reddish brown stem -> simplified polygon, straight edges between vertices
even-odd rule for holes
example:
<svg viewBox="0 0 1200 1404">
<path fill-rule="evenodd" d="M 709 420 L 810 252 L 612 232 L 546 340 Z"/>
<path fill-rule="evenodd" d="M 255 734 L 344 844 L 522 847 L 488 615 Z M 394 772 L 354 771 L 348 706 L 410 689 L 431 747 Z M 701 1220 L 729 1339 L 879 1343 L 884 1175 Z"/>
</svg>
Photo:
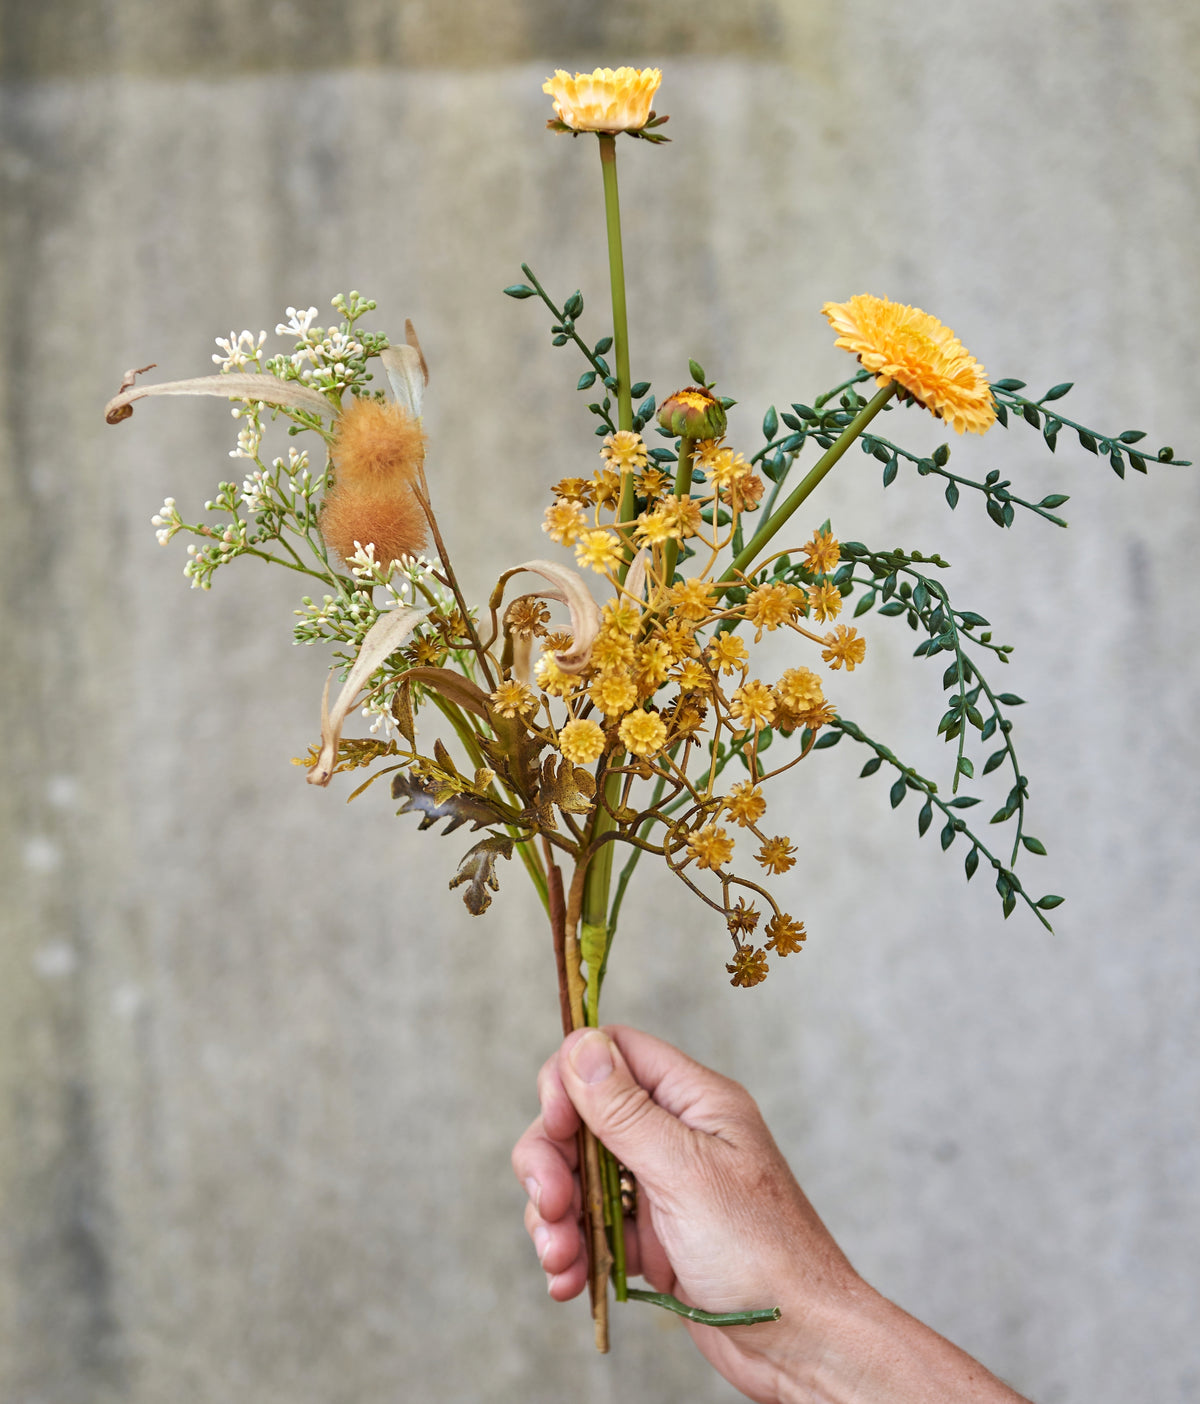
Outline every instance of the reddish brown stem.
<svg viewBox="0 0 1200 1404">
<path fill-rule="evenodd" d="M 564 1037 L 572 1030 L 571 1008 L 566 966 L 566 929 L 567 909 L 561 870 L 553 860 L 553 854 L 550 844 L 543 839 L 548 885 L 549 915 L 551 926 L 558 982 L 561 1019 Z"/>
</svg>

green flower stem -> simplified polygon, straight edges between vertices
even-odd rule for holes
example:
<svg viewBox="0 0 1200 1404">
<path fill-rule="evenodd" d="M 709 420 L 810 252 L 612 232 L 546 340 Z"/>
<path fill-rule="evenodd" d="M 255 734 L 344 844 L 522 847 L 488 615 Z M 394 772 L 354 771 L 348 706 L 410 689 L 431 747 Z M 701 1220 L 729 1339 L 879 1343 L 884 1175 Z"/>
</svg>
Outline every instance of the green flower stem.
<svg viewBox="0 0 1200 1404">
<path fill-rule="evenodd" d="M 680 441 L 677 470 L 674 485 L 674 495 L 681 499 L 690 495 L 692 480 L 692 459 L 696 440 L 686 437 L 681 437 Z M 674 537 L 666 542 L 664 549 L 664 585 L 670 588 L 678 556 L 679 542 Z"/>
<path fill-rule="evenodd" d="M 610 1245 L 613 1258 L 612 1275 L 617 1301 L 627 1301 L 628 1295 L 624 1233 L 624 1214 L 620 1190 L 620 1177 L 616 1159 L 606 1147 L 600 1146 L 604 1176 L 604 1186 L 606 1217 L 610 1230 Z"/>
<path fill-rule="evenodd" d="M 633 418 L 627 313 L 617 174 L 615 136 L 602 133 L 598 136 L 603 177 L 613 317 L 618 427 L 622 430 L 633 430 Z M 632 475 L 625 475 L 622 487 L 618 520 L 623 522 L 633 517 L 634 491 Z"/>
<path fill-rule="evenodd" d="M 775 512 L 761 523 L 751 540 L 737 556 L 721 577 L 721 581 L 731 581 L 746 573 L 747 569 L 789 518 L 807 498 L 895 393 L 899 386 L 893 381 L 875 394 Z"/>
<path fill-rule="evenodd" d="M 629 1288 L 627 1294 L 629 1299 L 647 1302 L 664 1308 L 697 1323 L 720 1327 L 762 1323 L 778 1321 L 782 1314 L 780 1307 L 727 1313 L 714 1313 L 687 1306 L 671 1295 Z"/>
</svg>

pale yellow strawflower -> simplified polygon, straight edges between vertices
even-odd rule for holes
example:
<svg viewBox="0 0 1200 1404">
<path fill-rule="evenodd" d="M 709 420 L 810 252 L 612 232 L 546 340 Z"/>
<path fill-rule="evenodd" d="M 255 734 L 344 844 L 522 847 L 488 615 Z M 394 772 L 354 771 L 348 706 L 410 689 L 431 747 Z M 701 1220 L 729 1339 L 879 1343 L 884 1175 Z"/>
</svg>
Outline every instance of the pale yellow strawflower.
<svg viewBox="0 0 1200 1404">
<path fill-rule="evenodd" d="M 645 468 L 635 476 L 636 489 L 640 495 L 649 499 L 660 496 L 672 480 L 669 475 L 656 466 L 651 465 Z"/>
<path fill-rule="evenodd" d="M 688 851 L 701 869 L 714 869 L 729 861 L 734 851 L 734 841 L 728 837 L 724 828 L 711 824 L 690 834 L 687 841 Z"/>
<path fill-rule="evenodd" d="M 669 619 L 665 625 L 661 627 L 656 636 L 661 640 L 670 653 L 672 663 L 697 656 L 699 647 L 694 633 L 685 622 L 678 619 Z"/>
<path fill-rule="evenodd" d="M 589 687 L 589 695 L 597 707 L 607 716 L 617 716 L 629 710 L 637 702 L 638 689 L 633 679 L 627 672 L 606 672 L 594 679 Z"/>
<path fill-rule="evenodd" d="M 573 77 L 560 68 L 543 84 L 543 91 L 552 96 L 554 109 L 559 120 L 574 131 L 592 131 L 610 133 L 642 130 L 649 119 L 655 94 L 661 82 L 661 70 L 622 67 L 617 69 L 597 68 L 591 74 L 577 73 Z"/>
<path fill-rule="evenodd" d="M 840 557 L 840 542 L 829 532 L 816 531 L 810 541 L 800 548 L 807 558 L 807 567 L 813 574 L 825 574 L 836 570 Z"/>
<path fill-rule="evenodd" d="M 603 754 L 605 743 L 604 732 L 597 723 L 589 719 L 573 719 L 567 723 L 558 734 L 558 746 L 563 756 L 573 764 L 584 766 L 592 764 Z"/>
<path fill-rule="evenodd" d="M 744 618 L 756 627 L 755 642 L 760 641 L 764 630 L 773 631 L 782 625 L 794 621 L 804 603 L 804 595 L 798 588 L 785 583 L 763 584 L 752 591 L 743 607 Z"/>
<path fill-rule="evenodd" d="M 622 743 L 630 753 L 639 756 L 652 756 L 661 749 L 666 739 L 666 727 L 661 717 L 656 713 L 637 710 L 626 715 L 620 724 L 618 733 Z"/>
<path fill-rule="evenodd" d="M 680 617 L 688 620 L 699 621 L 708 617 L 711 612 L 714 595 L 712 587 L 708 582 L 697 578 L 689 578 L 668 590 L 667 599 L 673 611 Z"/>
<path fill-rule="evenodd" d="M 578 500 L 562 497 L 553 504 L 546 508 L 542 528 L 555 543 L 571 546 L 588 526 L 588 519 Z"/>
<path fill-rule="evenodd" d="M 881 388 L 894 380 L 906 393 L 958 432 L 984 433 L 995 422 L 995 406 L 984 369 L 965 348 L 950 329 L 920 309 L 860 293 L 844 304 L 826 303 L 821 310 L 839 334 L 836 345 L 855 354 L 864 367 L 874 373 Z"/>
<path fill-rule="evenodd" d="M 748 660 L 748 653 L 744 642 L 733 633 L 723 632 L 713 639 L 708 648 L 708 655 L 713 666 L 719 669 L 722 674 L 730 674 L 742 668 Z"/>
<path fill-rule="evenodd" d="M 648 452 L 640 434 L 632 431 L 621 430 L 605 437 L 601 451 L 601 455 L 607 467 L 618 473 L 631 473 L 644 468 L 648 463 Z"/>
<path fill-rule="evenodd" d="M 843 601 L 840 591 L 828 581 L 808 588 L 806 593 L 808 606 L 816 620 L 823 623 L 837 616 L 841 612 Z"/>
<path fill-rule="evenodd" d="M 639 646 L 636 652 L 636 674 L 639 691 L 647 695 L 651 694 L 667 677 L 674 660 L 670 650 L 662 640 L 654 638 Z"/>
<path fill-rule="evenodd" d="M 752 474 L 752 465 L 739 453 L 735 453 L 731 448 L 722 448 L 709 456 L 702 464 L 703 469 L 715 488 L 720 489 L 735 483 Z"/>
<path fill-rule="evenodd" d="M 623 597 L 607 601 L 602 608 L 604 628 L 631 635 L 637 634 L 641 627 L 641 611 L 629 598 Z"/>
<path fill-rule="evenodd" d="M 618 538 L 604 527 L 584 531 L 576 541 L 575 554 L 578 562 L 600 573 L 606 573 L 616 569 L 622 560 Z"/>
<path fill-rule="evenodd" d="M 577 681 L 576 676 L 563 671 L 550 653 L 543 653 L 535 666 L 535 679 L 542 690 L 552 695 L 567 696 L 574 688 Z"/>
<path fill-rule="evenodd" d="M 787 836 L 777 836 L 765 842 L 755 856 L 757 861 L 772 875 L 778 875 L 786 872 L 794 866 L 796 849 Z"/>
<path fill-rule="evenodd" d="M 513 718 L 519 714 L 532 710 L 537 704 L 537 697 L 530 688 L 522 682 L 514 680 L 508 680 L 500 683 L 489 699 L 500 715 L 507 718 Z"/>
<path fill-rule="evenodd" d="M 756 823 L 765 813 L 766 803 L 762 796 L 761 787 L 748 780 L 734 785 L 726 796 L 725 807 L 730 816 L 739 826 L 746 827 Z"/>
<path fill-rule="evenodd" d="M 775 718 L 776 704 L 772 689 L 759 680 L 751 680 L 736 689 L 732 695 L 730 708 L 731 716 L 744 727 L 756 731 L 771 724 Z"/>
<path fill-rule="evenodd" d="M 711 686 L 711 679 L 707 671 L 700 662 L 693 660 L 686 660 L 673 675 L 682 692 L 706 690 Z"/>
<path fill-rule="evenodd" d="M 605 465 L 596 471 L 591 484 L 595 503 L 599 506 L 615 506 L 619 500 L 621 489 L 621 479 L 619 474 Z"/>
<path fill-rule="evenodd" d="M 631 666 L 634 660 L 635 652 L 633 640 L 628 634 L 612 628 L 607 628 L 601 632 L 594 643 L 590 660 L 593 666 L 600 670 L 618 669 Z"/>
<path fill-rule="evenodd" d="M 688 496 L 672 495 L 664 496 L 659 505 L 659 509 L 671 524 L 673 535 L 677 535 L 685 539 L 699 534 L 704 524 L 701 514 L 701 504 Z"/>
<path fill-rule="evenodd" d="M 673 529 L 669 518 L 660 511 L 640 513 L 635 530 L 635 535 L 639 544 L 652 546 L 663 543 L 673 537 L 678 537 L 679 533 L 677 529 Z"/>
<path fill-rule="evenodd" d="M 822 658 L 834 670 L 838 669 L 844 664 L 848 672 L 853 671 L 856 665 L 863 662 L 866 649 L 866 640 L 858 636 L 856 630 L 843 625 L 838 625 L 835 630 L 826 634 L 824 640 L 826 646 L 822 652 Z"/>
<path fill-rule="evenodd" d="M 798 667 L 784 672 L 776 686 L 776 693 L 783 706 L 791 711 L 798 712 L 821 705 L 824 701 L 822 682 L 819 675 L 807 667 Z"/>
</svg>

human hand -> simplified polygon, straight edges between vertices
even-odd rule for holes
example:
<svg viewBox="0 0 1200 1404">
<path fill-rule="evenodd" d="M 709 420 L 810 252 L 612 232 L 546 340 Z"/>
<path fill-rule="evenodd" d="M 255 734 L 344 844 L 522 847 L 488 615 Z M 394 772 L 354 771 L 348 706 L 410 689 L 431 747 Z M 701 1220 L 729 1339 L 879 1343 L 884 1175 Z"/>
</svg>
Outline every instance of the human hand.
<svg viewBox="0 0 1200 1404">
<path fill-rule="evenodd" d="M 703 1355 L 735 1386 L 755 1401 L 884 1400 L 1012 1401 L 1020 1399 L 966 1355 L 874 1292 L 858 1277 L 799 1187 L 748 1091 L 657 1039 L 624 1026 L 571 1033 L 538 1073 L 541 1113 L 514 1147 L 512 1165 L 530 1197 L 524 1217 L 554 1298 L 563 1302 L 582 1292 L 587 1280 L 587 1254 L 581 1226 L 576 1137 L 582 1119 L 608 1149 L 638 1177 L 639 1212 L 625 1223 L 627 1273 L 707 1311 L 725 1312 L 780 1305 L 783 1318 L 774 1323 L 719 1328 L 687 1323 Z"/>
</svg>

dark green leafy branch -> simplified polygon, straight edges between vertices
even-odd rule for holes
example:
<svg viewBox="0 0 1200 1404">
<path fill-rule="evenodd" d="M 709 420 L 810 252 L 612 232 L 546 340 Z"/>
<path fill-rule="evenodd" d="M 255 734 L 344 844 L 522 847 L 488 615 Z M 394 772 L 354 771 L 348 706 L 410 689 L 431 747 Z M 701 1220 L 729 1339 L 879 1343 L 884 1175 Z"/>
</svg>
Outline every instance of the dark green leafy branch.
<svg viewBox="0 0 1200 1404">
<path fill-rule="evenodd" d="M 1050 451 L 1055 451 L 1059 433 L 1065 427 L 1075 433 L 1081 446 L 1091 454 L 1107 456 L 1113 471 L 1123 479 L 1127 466 L 1146 474 L 1151 462 L 1191 467 L 1191 461 L 1175 459 L 1173 448 L 1164 446 L 1152 454 L 1135 447 L 1147 436 L 1143 430 L 1127 430 L 1114 436 L 1088 428 L 1047 407 L 1067 394 L 1073 387 L 1073 382 L 1063 382 L 1052 387 L 1039 400 L 1031 400 L 1017 393 L 1026 387 L 1026 382 L 1014 379 L 1003 379 L 991 385 L 998 421 L 1008 428 L 1010 411 L 1040 432 Z"/>
<path fill-rule="evenodd" d="M 514 284 L 504 288 L 505 294 L 516 299 L 538 296 L 555 318 L 551 328 L 552 346 L 562 346 L 572 341 L 584 355 L 589 368 L 580 375 L 576 388 L 579 392 L 591 389 L 598 380 L 606 393 L 600 401 L 589 403 L 587 408 L 602 421 L 596 428 L 597 436 L 616 432 L 616 424 L 612 416 L 613 400 L 617 387 L 615 370 L 605 358 L 612 349 L 614 338 L 605 335 L 591 347 L 578 335 L 576 324 L 584 309 L 584 298 L 578 290 L 568 297 L 561 309 L 552 300 L 528 264 L 521 264 L 522 270 L 532 285 Z M 653 417 L 656 406 L 653 396 L 646 397 L 634 415 L 633 429 L 638 431 Z M 651 382 L 643 381 L 632 385 L 631 394 L 634 399 L 648 396 Z"/>
<path fill-rule="evenodd" d="M 991 650 L 1005 664 L 1012 646 L 994 644 L 986 618 L 972 611 L 954 609 L 942 584 L 912 567 L 926 561 L 944 569 L 946 563 L 939 556 L 927 557 L 921 553 L 873 552 L 855 541 L 840 546 L 845 560 L 833 578 L 847 597 L 857 585 L 865 590 L 856 607 L 854 617 L 867 613 L 882 598 L 878 613 L 906 619 L 913 631 L 923 627 L 927 636 L 915 649 L 915 656 L 932 657 L 944 652 L 954 656 L 942 677 L 943 687 L 956 689 L 937 727 L 947 742 L 958 740 L 953 789 L 956 793 L 961 777 L 975 778 L 974 763 L 964 752 L 968 726 L 976 729 L 985 743 L 998 735 L 1002 743 L 985 761 L 982 773 L 986 775 L 1008 761 L 1014 782 L 1005 803 L 992 819 L 996 824 L 1017 816 L 1012 860 L 1014 864 L 1022 846 L 1037 854 L 1045 851 L 1039 840 L 1024 833 L 1028 781 L 1022 773 L 1012 738 L 1013 724 L 1002 709 L 1024 704 L 1022 699 L 1011 692 L 996 692 L 981 674 L 977 661 L 966 653 L 966 644 Z M 869 572 L 864 576 L 854 576 L 856 567 Z"/>
<path fill-rule="evenodd" d="M 921 837 L 929 830 L 935 807 L 945 816 L 945 823 L 940 832 L 942 851 L 947 851 L 960 832 L 973 844 L 963 864 L 968 881 L 975 875 L 981 856 L 991 864 L 996 873 L 996 888 L 1001 898 L 1004 917 L 1011 915 L 1019 898 L 1024 901 L 1047 930 L 1053 930 L 1044 913 L 1062 904 L 1063 898 L 1049 893 L 1036 901 L 1026 892 L 1014 871 L 1005 867 L 968 825 L 959 812 L 979 802 L 977 798 L 965 796 L 944 800 L 938 795 L 936 783 L 920 775 L 914 768 L 907 766 L 887 747 L 870 737 L 851 721 L 841 716 L 830 723 L 837 731 L 870 748 L 875 753 L 859 774 L 864 778 L 876 773 L 885 762 L 899 773 L 891 788 L 890 799 L 893 808 L 898 807 L 910 789 L 925 796 L 925 801 L 918 815 L 918 832 Z M 1035 840 L 1027 840 L 1026 845 L 1032 852 L 1045 852 Z"/>
<path fill-rule="evenodd" d="M 1010 492 L 1011 480 L 1002 479 L 999 470 L 990 470 L 982 482 L 949 471 L 946 466 L 952 454 L 948 444 L 939 445 L 930 456 L 915 454 L 878 435 L 864 434 L 859 442 L 862 451 L 883 463 L 882 485 L 887 488 L 896 478 L 901 460 L 912 463 L 920 476 L 937 476 L 946 481 L 945 498 L 952 511 L 958 504 L 962 487 L 984 494 L 988 516 L 1000 527 L 1010 527 L 1014 521 L 1016 507 L 1024 508 L 1062 528 L 1068 524 L 1051 510 L 1060 507 L 1070 499 L 1064 494 L 1049 494 L 1036 504 Z"/>
</svg>

